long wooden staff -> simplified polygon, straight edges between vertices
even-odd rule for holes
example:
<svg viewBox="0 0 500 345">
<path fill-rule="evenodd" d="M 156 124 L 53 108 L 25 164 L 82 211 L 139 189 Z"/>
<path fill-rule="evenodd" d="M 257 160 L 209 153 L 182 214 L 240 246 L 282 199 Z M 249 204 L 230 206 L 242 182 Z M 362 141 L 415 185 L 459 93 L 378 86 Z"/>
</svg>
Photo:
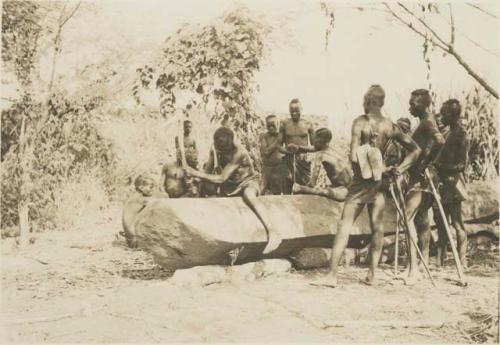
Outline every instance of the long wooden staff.
<svg viewBox="0 0 500 345">
<path fill-rule="evenodd" d="M 403 220 L 404 229 L 407 238 L 407 242 L 409 242 L 415 247 L 417 254 L 421 260 L 423 264 L 427 274 L 433 286 L 437 286 L 436 285 L 430 273 L 429 269 L 417 244 L 414 240 L 410 233 L 409 228 L 409 224 L 408 220 L 406 216 L 406 209 L 403 196 L 399 182 L 400 181 L 395 181 L 396 188 L 399 198 L 399 200 L 396 196 L 394 190 L 394 183 L 391 184 L 390 190 L 392 195 L 395 202 L 396 208 L 400 216 Z"/>
<path fill-rule="evenodd" d="M 182 113 L 182 110 L 178 110 L 178 139 L 179 150 L 181 157 L 181 165 L 183 168 L 187 167 L 187 163 L 185 154 L 184 139 L 183 123 L 184 117 Z"/>
<path fill-rule="evenodd" d="M 443 222 L 452 250 L 453 255 L 455 262 L 458 275 L 461 285 L 466 286 L 467 284 L 463 271 L 462 265 L 459 257 L 457 249 L 453 240 L 447 219 L 444 209 L 442 205 L 440 196 L 436 189 L 431 177 L 427 169 L 425 169 L 425 175 L 432 190 L 432 192 L 437 203 Z"/>
</svg>

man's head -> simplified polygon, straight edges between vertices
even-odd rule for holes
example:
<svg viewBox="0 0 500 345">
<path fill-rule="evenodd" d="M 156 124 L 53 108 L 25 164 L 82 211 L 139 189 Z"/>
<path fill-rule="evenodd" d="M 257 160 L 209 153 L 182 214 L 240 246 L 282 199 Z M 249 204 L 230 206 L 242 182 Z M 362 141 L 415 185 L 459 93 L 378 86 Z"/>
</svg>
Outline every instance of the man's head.
<svg viewBox="0 0 500 345">
<path fill-rule="evenodd" d="M 445 126 L 458 123 L 460 119 L 461 111 L 461 106 L 459 101 L 455 99 L 450 99 L 446 101 L 445 101 L 442 106 L 440 111 L 441 119 L 442 124 Z"/>
<path fill-rule="evenodd" d="M 189 135 L 192 131 L 192 122 L 189 120 L 185 120 L 183 123 L 184 134 L 185 136 Z"/>
<path fill-rule="evenodd" d="M 290 101 L 289 108 L 290 115 L 292 119 L 294 122 L 298 122 L 300 120 L 301 112 L 302 108 L 299 99 L 295 98 Z"/>
<path fill-rule="evenodd" d="M 369 113 L 372 110 L 380 110 L 384 104 L 385 97 L 385 93 L 383 89 L 380 85 L 372 85 L 367 91 L 364 96 L 364 101 L 363 105 L 364 107 L 365 113 Z"/>
<path fill-rule="evenodd" d="M 156 184 L 153 178 L 150 176 L 146 174 L 141 174 L 135 179 L 134 184 L 136 191 L 143 195 L 147 197 L 152 196 Z"/>
<path fill-rule="evenodd" d="M 223 152 L 229 152 L 233 150 L 234 146 L 234 132 L 230 129 L 226 127 L 220 127 L 215 131 L 214 136 L 214 145 L 216 150 Z"/>
<path fill-rule="evenodd" d="M 424 89 L 417 89 L 412 92 L 410 97 L 409 106 L 410 104 L 409 111 L 412 116 L 420 118 L 426 114 L 427 110 L 431 103 L 431 97 L 428 90 Z"/>
<path fill-rule="evenodd" d="M 277 115 L 270 115 L 266 117 L 266 127 L 269 134 L 274 134 L 278 133 L 279 122 L 277 117 L 275 116 Z"/>
<path fill-rule="evenodd" d="M 410 131 L 411 127 L 411 123 L 409 119 L 407 118 L 401 118 L 397 120 L 397 125 L 399 126 L 403 133 L 408 134 Z"/>
<path fill-rule="evenodd" d="M 317 150 L 322 150 L 326 149 L 329 145 L 329 144 L 332 139 L 332 132 L 327 128 L 321 128 L 317 130 L 316 129 L 313 141 L 314 148 Z"/>
</svg>

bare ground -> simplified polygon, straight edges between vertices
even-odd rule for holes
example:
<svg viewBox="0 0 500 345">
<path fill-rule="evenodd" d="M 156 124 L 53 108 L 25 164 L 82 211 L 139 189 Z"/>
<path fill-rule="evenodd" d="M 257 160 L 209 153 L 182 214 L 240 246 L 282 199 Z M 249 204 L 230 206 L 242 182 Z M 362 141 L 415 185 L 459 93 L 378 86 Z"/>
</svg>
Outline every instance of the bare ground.
<svg viewBox="0 0 500 345">
<path fill-rule="evenodd" d="M 410 342 L 414 343 L 457 342 L 498 342 L 498 275 L 497 266 L 498 250 L 475 253 L 467 275 L 469 284 L 466 288 L 456 285 L 456 274 L 451 261 L 445 270 L 432 272 L 437 284 L 434 288 L 424 276 L 418 286 L 408 287 L 393 278 L 392 267 L 382 266 L 379 272 L 379 283 L 371 288 L 360 283 L 366 272 L 366 267 L 346 267 L 340 277 L 341 286 L 334 289 L 310 286 L 309 282 L 321 275 L 322 271 L 293 272 L 242 283 L 226 283 L 192 287 L 176 287 L 169 279 L 171 273 L 158 268 L 145 252 L 128 250 L 116 235 L 120 229 L 120 209 L 115 207 L 101 223 L 81 231 L 41 233 L 27 250 L 19 253 L 11 249 L 12 242 L 2 241 L 1 339 L 6 342 L 86 342 L 231 342 Z"/>
</svg>

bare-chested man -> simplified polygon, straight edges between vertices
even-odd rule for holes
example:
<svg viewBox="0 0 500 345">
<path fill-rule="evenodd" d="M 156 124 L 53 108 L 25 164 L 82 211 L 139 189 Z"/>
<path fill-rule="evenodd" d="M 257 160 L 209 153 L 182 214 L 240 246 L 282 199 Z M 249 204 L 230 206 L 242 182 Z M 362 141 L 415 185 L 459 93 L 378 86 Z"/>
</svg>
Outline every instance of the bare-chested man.
<svg viewBox="0 0 500 345">
<path fill-rule="evenodd" d="M 372 179 L 363 179 L 358 161 L 357 150 L 362 145 L 372 142 L 383 154 L 390 140 L 397 140 L 408 152 L 403 161 L 396 167 L 386 168 L 387 173 L 398 175 L 407 170 L 416 160 L 420 152 L 417 144 L 408 136 L 401 132 L 400 128 L 383 116 L 381 112 L 385 97 L 385 93 L 380 85 L 372 85 L 365 94 L 364 99 L 365 114 L 358 117 L 353 121 L 352 130 L 352 137 L 350 147 L 350 158 L 353 170 L 353 181 L 348 189 L 348 194 L 344 203 L 341 222 L 335 237 L 333 246 L 330 271 L 327 276 L 314 284 L 335 287 L 337 283 L 338 265 L 349 240 L 349 232 L 366 204 L 370 220 L 372 235 L 369 272 L 364 282 L 371 285 L 374 281 L 376 268 L 379 261 L 382 249 L 384 233 L 384 223 L 385 194 L 382 185 L 382 180 L 376 181 Z"/>
<path fill-rule="evenodd" d="M 279 151 L 282 145 L 282 134 L 278 132 L 279 128 L 279 123 L 278 118 L 274 115 L 269 115 L 266 119 L 267 133 L 261 134 L 259 138 L 260 144 L 260 150 L 262 159 L 263 193 L 270 192 L 271 194 L 278 195 L 283 194 L 286 175 L 286 168 L 282 161 L 283 153 Z"/>
<path fill-rule="evenodd" d="M 189 120 L 185 120 L 183 123 L 183 135 L 184 151 L 187 164 L 194 169 L 198 169 L 198 153 L 195 139 L 192 136 L 192 122 Z M 182 164 L 181 160 L 181 156 L 179 144 L 179 139 L 176 135 L 175 140 L 176 151 L 177 157 L 177 161 L 180 166 Z"/>
<path fill-rule="evenodd" d="M 312 124 L 305 120 L 301 119 L 301 105 L 299 99 L 292 99 L 289 105 L 289 110 L 291 118 L 283 121 L 281 125 L 280 132 L 282 136 L 285 147 L 284 151 L 285 155 L 284 160 L 289 172 L 285 187 L 285 194 L 291 194 L 294 182 L 305 186 L 310 183 L 311 171 L 311 164 L 307 159 L 307 153 L 297 153 L 297 146 L 307 147 L 311 145 L 314 132 Z"/>
<path fill-rule="evenodd" d="M 405 199 L 410 235 L 417 244 L 417 233 L 421 248 L 423 259 L 427 263 L 429 258 L 430 226 L 429 211 L 434 201 L 431 189 L 425 175 L 425 169 L 428 169 L 435 184 L 437 184 L 437 176 L 433 168 L 429 165 L 435 158 L 444 142 L 444 139 L 438 128 L 437 124 L 432 113 L 429 109 L 431 102 L 431 98 L 429 92 L 424 89 L 418 89 L 411 93 L 409 104 L 409 110 L 412 116 L 417 117 L 420 121 L 418 126 L 413 133 L 412 138 L 420 146 L 421 152 L 418 158 L 416 164 L 409 169 L 409 175 L 408 190 Z M 417 254 L 415 246 L 410 245 L 410 262 L 408 276 L 405 280 L 406 285 L 411 285 L 415 283 L 419 275 Z"/>
<path fill-rule="evenodd" d="M 466 198 L 465 183 L 463 175 L 467 162 L 468 140 L 467 135 L 461 124 L 460 118 L 461 112 L 461 106 L 458 100 L 454 99 L 450 99 L 443 104 L 440 111 L 441 116 L 441 120 L 444 126 L 449 126 L 449 131 L 444 144 L 436 159 L 435 164 L 442 186 L 440 191 L 442 204 L 446 214 L 451 220 L 452 227 L 456 230 L 459 256 L 463 267 L 467 267 L 466 253 L 467 249 L 467 235 L 462 218 L 462 203 Z M 447 242 L 447 237 L 442 225 L 437 227 L 439 231 L 438 256 L 438 265 L 443 265 Z"/>
<path fill-rule="evenodd" d="M 219 127 L 214 134 L 214 145 L 216 153 L 218 157 L 218 162 L 222 170 L 220 174 L 211 174 L 195 170 L 190 167 L 184 168 L 187 174 L 215 184 L 219 184 L 223 196 L 241 196 L 245 202 L 254 212 L 261 221 L 265 228 L 268 234 L 268 242 L 263 252 L 266 254 L 271 252 L 277 248 L 281 242 L 281 237 L 269 219 L 265 206 L 259 201 L 258 197 L 261 191 L 260 184 L 260 179 L 258 175 L 255 171 L 250 157 L 246 149 L 240 144 L 234 143 L 234 134 L 231 129 L 224 127 Z M 207 170 L 212 170 L 214 165 L 214 155 L 212 151 L 206 166 Z"/>
<path fill-rule="evenodd" d="M 318 158 L 321 162 L 332 185 L 327 188 L 303 186 L 295 183 L 292 191 L 296 194 L 311 194 L 320 195 L 338 201 L 344 201 L 348 192 L 348 187 L 352 180 L 351 173 L 348 165 L 348 161 L 337 152 L 329 145 L 332 139 L 332 132 L 326 128 L 321 128 L 315 131 L 313 142 L 315 148 L 301 147 L 298 148 L 298 152 L 318 152 L 319 156 Z"/>
</svg>

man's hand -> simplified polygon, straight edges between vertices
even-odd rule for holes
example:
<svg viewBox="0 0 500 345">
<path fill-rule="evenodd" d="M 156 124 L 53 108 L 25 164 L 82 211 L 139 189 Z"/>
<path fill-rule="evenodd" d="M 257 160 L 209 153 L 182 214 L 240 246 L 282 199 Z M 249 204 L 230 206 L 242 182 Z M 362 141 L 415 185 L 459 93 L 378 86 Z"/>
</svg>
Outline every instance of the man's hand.
<svg viewBox="0 0 500 345">
<path fill-rule="evenodd" d="M 385 170 L 383 173 L 384 175 L 389 177 L 390 178 L 397 179 L 401 174 L 397 167 L 397 166 L 392 165 L 385 168 Z"/>
<path fill-rule="evenodd" d="M 196 170 L 189 166 L 187 166 L 183 168 L 184 171 L 186 175 L 191 176 L 197 176 L 197 170 Z"/>
<path fill-rule="evenodd" d="M 287 151 L 293 154 L 298 152 L 299 148 L 299 146 L 295 144 L 291 143 L 287 145 Z"/>
</svg>

